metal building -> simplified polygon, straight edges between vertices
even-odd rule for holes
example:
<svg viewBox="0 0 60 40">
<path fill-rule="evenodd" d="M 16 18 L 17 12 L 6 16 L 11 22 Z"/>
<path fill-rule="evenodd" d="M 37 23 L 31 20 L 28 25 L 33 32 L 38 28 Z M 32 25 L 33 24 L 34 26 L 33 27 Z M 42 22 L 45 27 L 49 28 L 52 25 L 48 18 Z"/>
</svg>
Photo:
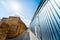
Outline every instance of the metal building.
<svg viewBox="0 0 60 40">
<path fill-rule="evenodd" d="M 60 0 L 41 0 L 39 5 L 35 13 L 35 15 L 34 15 L 30 24 L 30 27 L 29 27 L 32 31 L 39 39 L 44 40 L 60 40 Z"/>
</svg>

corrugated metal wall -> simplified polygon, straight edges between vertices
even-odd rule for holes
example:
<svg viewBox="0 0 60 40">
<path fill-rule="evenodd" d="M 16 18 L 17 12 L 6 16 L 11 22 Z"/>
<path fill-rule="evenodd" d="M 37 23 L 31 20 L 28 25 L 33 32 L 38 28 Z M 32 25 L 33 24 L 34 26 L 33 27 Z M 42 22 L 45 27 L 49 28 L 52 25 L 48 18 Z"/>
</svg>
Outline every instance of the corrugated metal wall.
<svg viewBox="0 0 60 40">
<path fill-rule="evenodd" d="M 60 40 L 60 0 L 50 0 L 45 4 L 43 5 L 37 14 L 34 18 L 30 25 L 30 28 L 38 38 L 41 38 L 43 40 Z M 39 8 L 38 7 L 38 9 L 39 9 Z"/>
</svg>

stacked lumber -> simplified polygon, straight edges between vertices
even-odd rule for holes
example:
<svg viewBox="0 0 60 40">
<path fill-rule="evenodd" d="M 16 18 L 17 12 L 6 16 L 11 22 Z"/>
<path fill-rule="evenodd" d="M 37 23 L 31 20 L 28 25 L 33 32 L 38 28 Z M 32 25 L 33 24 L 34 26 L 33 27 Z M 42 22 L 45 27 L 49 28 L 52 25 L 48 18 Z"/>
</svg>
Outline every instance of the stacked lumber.
<svg viewBox="0 0 60 40">
<path fill-rule="evenodd" d="M 9 25 L 4 22 L 0 22 L 0 40 L 5 40 L 9 29 Z"/>
<path fill-rule="evenodd" d="M 19 17 L 11 17 L 11 16 L 6 20 L 8 21 L 6 21 L 9 26 L 9 30 L 10 29 L 7 35 L 7 37 L 12 38 L 17 36 L 23 32 L 27 29 L 26 26 Z"/>
</svg>

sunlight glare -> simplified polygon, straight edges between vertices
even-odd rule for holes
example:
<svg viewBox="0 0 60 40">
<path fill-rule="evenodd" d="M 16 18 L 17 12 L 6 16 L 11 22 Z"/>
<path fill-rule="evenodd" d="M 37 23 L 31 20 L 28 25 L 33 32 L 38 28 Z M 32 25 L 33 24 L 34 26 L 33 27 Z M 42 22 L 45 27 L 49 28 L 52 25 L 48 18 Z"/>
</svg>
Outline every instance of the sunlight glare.
<svg viewBox="0 0 60 40">
<path fill-rule="evenodd" d="M 19 6 L 19 4 L 15 2 L 11 2 L 10 5 L 10 9 L 13 11 L 19 11 L 20 10 L 21 12 L 22 9 L 20 4 Z"/>
</svg>

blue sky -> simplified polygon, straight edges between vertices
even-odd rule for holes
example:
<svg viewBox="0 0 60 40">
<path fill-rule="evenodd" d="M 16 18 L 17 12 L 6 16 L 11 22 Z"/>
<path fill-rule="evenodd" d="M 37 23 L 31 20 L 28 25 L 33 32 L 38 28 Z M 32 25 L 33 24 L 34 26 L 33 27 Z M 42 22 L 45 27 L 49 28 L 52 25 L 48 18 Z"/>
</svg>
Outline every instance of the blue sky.
<svg viewBox="0 0 60 40">
<path fill-rule="evenodd" d="M 28 27 L 29 25 L 29 24 L 37 8 L 40 1 L 41 0 L 0 0 L 0 19 L 3 17 L 15 16 L 19 16 Z"/>
</svg>

